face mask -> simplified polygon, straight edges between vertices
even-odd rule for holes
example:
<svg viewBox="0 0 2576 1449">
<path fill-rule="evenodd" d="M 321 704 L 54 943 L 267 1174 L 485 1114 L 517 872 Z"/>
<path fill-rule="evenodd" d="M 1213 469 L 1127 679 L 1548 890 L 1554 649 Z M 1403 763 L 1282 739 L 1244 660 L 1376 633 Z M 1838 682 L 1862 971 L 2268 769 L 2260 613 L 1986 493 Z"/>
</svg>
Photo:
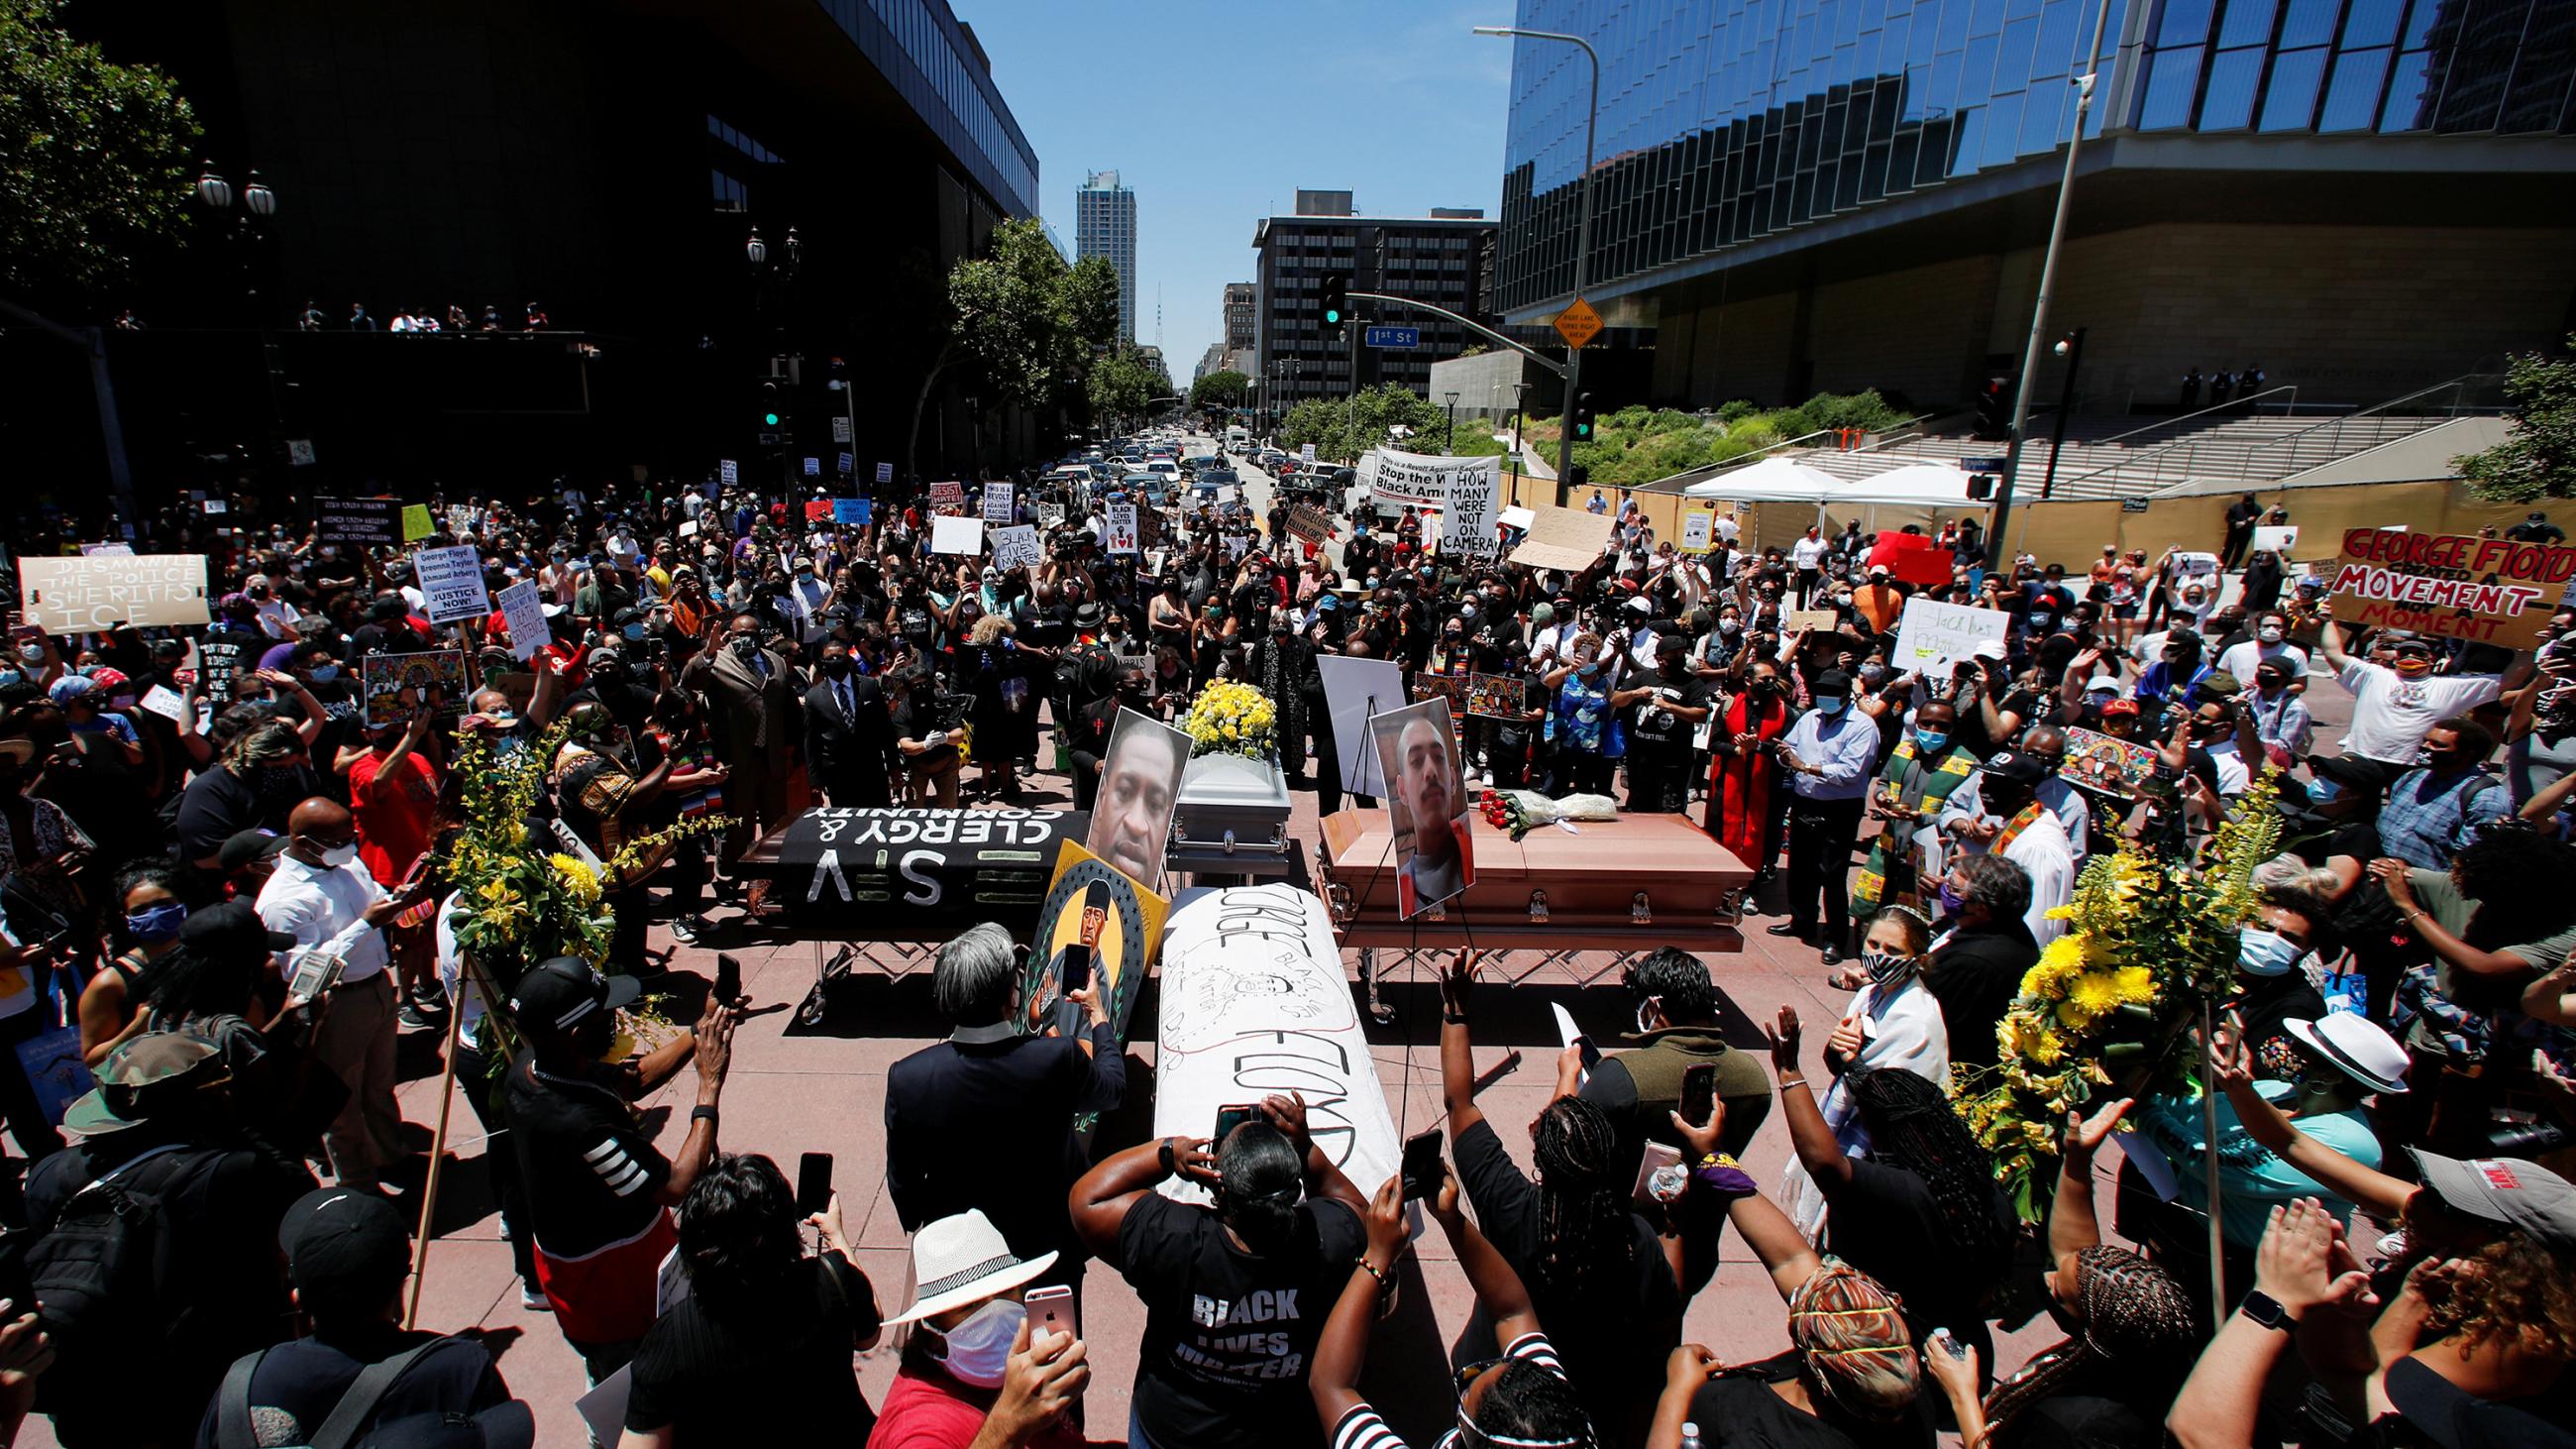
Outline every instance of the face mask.
<svg viewBox="0 0 2576 1449">
<path fill-rule="evenodd" d="M 1875 685 L 1884 678 L 1885 670 L 1883 666 L 1876 664 L 1864 664 L 1859 671 L 1859 676 L 1864 682 Z"/>
<path fill-rule="evenodd" d="M 795 578 L 800 582 L 813 582 L 816 576 L 812 570 L 798 570 Z"/>
<path fill-rule="evenodd" d="M 759 647 L 757 639 L 751 636 L 743 636 L 730 641 L 730 647 L 738 659 L 748 663 L 759 656 Z"/>
<path fill-rule="evenodd" d="M 1818 696 L 1815 700 L 1815 705 L 1818 711 L 1827 717 L 1838 717 L 1848 707 L 1848 700 L 1842 697 Z"/>
<path fill-rule="evenodd" d="M 1897 981 L 1912 973 L 1916 966 L 1916 959 L 1910 956 L 1902 956 L 1883 953 L 1865 952 L 1862 957 L 1862 965 L 1874 984 L 1885 985 Z"/>
<path fill-rule="evenodd" d="M 1730 637 L 1740 633 L 1742 626 L 1740 620 L 1734 619 L 1725 619 L 1720 621 L 1719 628 L 1721 633 Z"/>
<path fill-rule="evenodd" d="M 1587 680 L 1594 678 L 1600 672 L 1600 665 L 1596 663 L 1588 663 L 1577 666 L 1578 675 Z"/>
<path fill-rule="evenodd" d="M 2278 643 L 2283 636 L 2283 631 L 2277 626 L 2266 625 L 2258 629 L 2257 636 L 2258 640 L 2263 643 Z"/>
<path fill-rule="evenodd" d="M 1918 752 L 1936 754 L 1946 749 L 1950 739 L 1949 733 L 1945 731 L 1937 731 L 1918 728 L 1912 733 Z"/>
<path fill-rule="evenodd" d="M 823 661 L 823 667 L 826 673 L 836 678 L 848 675 L 852 667 L 850 659 L 846 656 L 828 656 Z"/>
<path fill-rule="evenodd" d="M 1655 1030 L 1657 1006 L 1654 999 L 1650 999 L 1640 1003 L 1636 1010 L 1635 1019 L 1638 1032 L 1645 1033 Z"/>
<path fill-rule="evenodd" d="M 1852 593 L 1848 590 L 1843 590 L 1835 593 L 1834 598 L 1836 603 L 1847 605 L 1852 602 Z"/>
<path fill-rule="evenodd" d="M 323 850 L 320 856 L 322 867 L 329 869 L 338 869 L 356 859 L 358 847 L 352 842 Z"/>
<path fill-rule="evenodd" d="M 1949 916 L 1957 916 L 1961 911 L 1965 901 L 1945 878 L 1938 888 L 1937 894 L 1943 913 Z"/>
<path fill-rule="evenodd" d="M 338 679 L 340 669 L 337 664 L 323 664 L 313 666 L 309 672 L 309 679 L 315 683 L 327 683 Z"/>
<path fill-rule="evenodd" d="M 21 682 L 24 677 L 22 673 L 15 669 L 0 669 L 0 686 L 14 685 Z"/>
<path fill-rule="evenodd" d="M 176 938 L 181 923 L 189 912 L 184 903 L 173 902 L 124 916 L 129 934 L 137 941 L 156 944 Z"/>
<path fill-rule="evenodd" d="M 2335 780 L 2320 776 L 2309 782 L 2308 788 L 2311 805 L 2321 807 L 2332 804 L 2343 794 L 2343 787 Z"/>
<path fill-rule="evenodd" d="M 2304 953 L 2304 948 L 2271 930 L 2248 927 L 2240 932 L 2239 970 L 2250 976 L 2271 978 L 2285 975 Z"/>
<path fill-rule="evenodd" d="M 941 1334 L 946 1346 L 944 1354 L 933 1354 L 950 1375 L 971 1386 L 990 1389 L 1002 1384 L 1011 1348 L 1026 1317 L 1022 1304 L 1006 1299 L 994 1299 L 962 1322 Z"/>
<path fill-rule="evenodd" d="M 46 655 L 42 645 L 30 643 L 19 646 L 18 655 L 22 661 L 31 665 L 42 664 Z"/>
</svg>

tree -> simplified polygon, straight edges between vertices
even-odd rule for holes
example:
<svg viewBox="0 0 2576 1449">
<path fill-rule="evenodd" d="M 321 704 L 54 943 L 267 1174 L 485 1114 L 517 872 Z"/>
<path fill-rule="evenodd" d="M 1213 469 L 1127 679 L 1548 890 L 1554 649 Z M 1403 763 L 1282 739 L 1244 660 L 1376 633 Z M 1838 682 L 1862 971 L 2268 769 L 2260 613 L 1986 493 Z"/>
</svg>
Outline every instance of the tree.
<svg viewBox="0 0 2576 1449">
<path fill-rule="evenodd" d="M 1391 431 L 1399 426 L 1409 432 L 1397 445 L 1408 451 L 1426 451 L 1441 435 L 1446 415 L 1443 409 L 1400 386 L 1389 383 L 1346 399 L 1310 399 L 1294 406 L 1279 429 L 1279 445 L 1292 450 L 1313 441 L 1318 457 L 1351 462 L 1369 449 L 1389 444 Z"/>
<path fill-rule="evenodd" d="M 1238 407 L 1244 405 L 1250 386 L 1250 379 L 1240 371 L 1225 369 L 1208 374 L 1192 385 L 1188 400 L 1189 406 L 1194 410 L 1210 407 Z"/>
<path fill-rule="evenodd" d="M 917 443 L 922 417 L 937 379 L 952 365 L 974 363 L 998 401 L 1037 409 L 1055 400 L 1065 380 L 1081 378 L 1090 368 L 1093 351 L 1115 335 L 1118 293 L 1115 274 L 1105 258 L 1093 257 L 1069 268 L 1035 220 L 1014 220 L 995 227 L 984 256 L 960 258 L 949 270 L 945 290 L 949 322 L 941 348 L 923 379 L 907 444 L 907 467 L 917 476 Z"/>
<path fill-rule="evenodd" d="M 1171 395 L 1167 377 L 1159 362 L 1129 346 L 1119 349 L 1093 366 L 1087 378 L 1087 394 L 1095 418 L 1135 418 L 1146 414 L 1154 398 Z"/>
<path fill-rule="evenodd" d="M 2493 448 L 2452 460 L 2474 496 L 2489 502 L 2516 502 L 2576 496 L 2576 357 L 2551 358 L 2535 353 L 2512 356 L 2505 385 L 2513 426 L 2510 434 Z M 2576 333 L 2566 339 L 2570 350 L 2576 350 Z"/>
<path fill-rule="evenodd" d="M 112 64 L 97 46 L 76 41 L 53 21 L 61 0 L 0 0 L 0 165 L 0 285 L 37 303 L 100 293 L 128 277 L 144 244 L 183 226 L 189 190 L 188 160 L 201 135 L 192 110 L 167 77 L 153 67 Z"/>
</svg>

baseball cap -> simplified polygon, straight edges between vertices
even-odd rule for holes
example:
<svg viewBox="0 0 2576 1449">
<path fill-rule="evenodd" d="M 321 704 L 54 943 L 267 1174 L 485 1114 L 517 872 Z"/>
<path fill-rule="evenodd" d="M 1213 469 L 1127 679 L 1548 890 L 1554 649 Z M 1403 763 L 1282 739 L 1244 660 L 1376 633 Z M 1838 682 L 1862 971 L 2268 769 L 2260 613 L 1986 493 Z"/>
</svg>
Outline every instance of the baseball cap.
<svg viewBox="0 0 2576 1449">
<path fill-rule="evenodd" d="M 129 683 L 129 677 L 122 672 L 111 667 L 101 666 L 89 672 L 90 681 L 95 688 L 102 691 L 112 691 Z"/>
<path fill-rule="evenodd" d="M 2088 695 L 2119 695 L 2123 689 L 2119 680 L 2113 676 L 2097 675 L 2088 680 L 2084 687 L 2084 692 Z"/>
<path fill-rule="evenodd" d="M 293 934 L 269 930 L 250 904 L 236 899 L 190 913 L 179 930 L 180 944 L 199 957 L 247 957 L 292 949 L 297 943 Z"/>
<path fill-rule="evenodd" d="M 279 1246 L 287 1257 L 291 1281 L 308 1304 L 319 1299 L 327 1306 L 362 1311 L 398 1287 L 409 1270 L 410 1235 L 403 1215 L 388 1198 L 373 1192 L 338 1186 L 311 1191 L 287 1209 L 279 1225 Z"/>
<path fill-rule="evenodd" d="M 1998 778 L 2028 787 L 2035 787 L 2048 775 L 2048 765 L 2035 756 L 2021 751 L 2008 749 L 1997 752 L 1985 761 L 1983 769 Z"/>
<path fill-rule="evenodd" d="M 2242 693 L 2244 685 L 2232 673 L 2217 671 L 2202 678 L 2194 688 L 2197 695 L 2222 700 L 2232 698 Z"/>
<path fill-rule="evenodd" d="M 1985 660 L 2004 661 L 2007 657 L 2007 652 L 2004 645 L 1999 641 L 1990 639 L 1981 641 L 1971 650 L 1972 657 Z"/>
<path fill-rule="evenodd" d="M 641 982 L 631 975 L 605 976 L 577 957 L 561 956 L 549 959 L 528 970 L 520 979 L 511 1004 L 514 1015 L 541 1028 L 568 1029 L 598 1010 L 620 1008 L 633 1002 L 641 993 Z"/>
<path fill-rule="evenodd" d="M 1890 569 L 1888 565 L 1883 563 L 1872 563 L 1868 569 L 1868 576 L 1873 579 L 1882 579 L 1890 576 Z"/>
<path fill-rule="evenodd" d="M 2107 716 L 2116 714 L 2134 716 L 2140 713 L 2139 704 L 2135 699 L 2123 696 L 2106 701 L 2100 708 L 2103 715 Z"/>
<path fill-rule="evenodd" d="M 66 675 L 52 684 L 47 691 L 51 700 L 58 707 L 86 697 L 96 688 L 94 682 L 85 675 L 75 673 Z"/>
<path fill-rule="evenodd" d="M 2550 1169 L 2522 1159 L 2455 1159 L 2408 1147 L 2424 1185 L 2438 1195 L 2445 1205 L 2468 1215 L 2516 1229 L 2561 1252 L 2576 1251 L 2576 1186 Z"/>
<path fill-rule="evenodd" d="M 260 860 L 271 858 L 284 850 L 289 837 L 254 828 L 240 831 L 226 838 L 216 854 L 221 870 L 230 872 Z"/>
<path fill-rule="evenodd" d="M 98 1087 L 69 1104 L 61 1126 L 81 1137 L 96 1137 L 126 1130 L 170 1111 L 193 1091 L 229 1080 L 229 1074 L 216 1047 L 204 1038 L 179 1032 L 151 1032 L 134 1038 L 111 1053 L 97 1068 Z"/>
<path fill-rule="evenodd" d="M 2388 784 L 2393 774 L 2389 766 L 2377 761 L 2350 755 L 2332 757 L 2311 755 L 2307 762 L 2312 775 L 2351 789 L 2376 794 Z"/>
</svg>

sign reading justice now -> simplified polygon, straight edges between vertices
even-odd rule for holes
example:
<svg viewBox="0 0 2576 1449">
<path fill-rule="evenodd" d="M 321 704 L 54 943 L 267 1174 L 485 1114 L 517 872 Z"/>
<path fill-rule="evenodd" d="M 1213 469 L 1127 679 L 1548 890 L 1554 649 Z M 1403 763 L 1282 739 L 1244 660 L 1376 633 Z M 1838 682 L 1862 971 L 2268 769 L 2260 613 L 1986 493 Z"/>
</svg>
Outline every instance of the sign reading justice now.
<svg viewBox="0 0 2576 1449">
<path fill-rule="evenodd" d="M 2576 547 L 2379 529 L 2347 529 L 2328 591 L 2337 601 L 2336 617 L 2343 622 L 2458 638 L 2514 649 L 2532 647 L 2540 641 L 2552 609 L 2576 570 Z"/>
</svg>

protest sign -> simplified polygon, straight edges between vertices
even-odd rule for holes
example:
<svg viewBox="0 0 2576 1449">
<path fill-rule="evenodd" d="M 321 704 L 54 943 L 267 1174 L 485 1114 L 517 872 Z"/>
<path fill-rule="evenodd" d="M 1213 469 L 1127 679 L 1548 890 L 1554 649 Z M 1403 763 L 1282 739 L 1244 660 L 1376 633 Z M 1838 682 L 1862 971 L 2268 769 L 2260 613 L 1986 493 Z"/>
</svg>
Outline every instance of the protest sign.
<svg viewBox="0 0 2576 1449">
<path fill-rule="evenodd" d="M 839 475 L 845 478 L 853 474 L 855 464 L 854 453 L 845 450 L 838 453 L 837 458 L 837 471 Z"/>
<path fill-rule="evenodd" d="M 113 542 L 85 543 L 79 546 L 81 555 L 87 557 L 109 556 L 120 557 L 135 557 L 134 550 L 129 542 L 118 541 Z"/>
<path fill-rule="evenodd" d="M 722 485 L 730 486 L 738 484 L 738 467 L 736 461 L 731 459 L 720 459 L 719 480 Z"/>
<path fill-rule="evenodd" d="M 2268 552 L 2284 555 L 2297 544 L 2298 529 L 2296 525 L 2258 526 L 2252 533 L 2252 550 L 2258 552 Z"/>
<path fill-rule="evenodd" d="M 875 481 L 880 484 L 887 484 L 892 482 L 894 477 L 893 465 L 889 462 L 876 462 L 874 472 Z"/>
<path fill-rule="evenodd" d="M 1711 550 L 1714 514 L 1710 511 L 1694 509 L 1683 515 L 1681 536 L 1679 544 L 1681 551 L 1692 554 L 1705 553 Z"/>
<path fill-rule="evenodd" d="M 1499 553 L 1500 539 L 1495 522 L 1500 503 L 1499 458 L 1471 459 L 1472 465 L 1452 471 L 1447 492 L 1447 509 L 1442 521 L 1441 542 L 1442 551 L 1481 561 L 1490 561 Z"/>
<path fill-rule="evenodd" d="M 801 470 L 804 477 L 819 477 L 821 472 L 820 457 L 808 455 L 801 459 Z"/>
<path fill-rule="evenodd" d="M 1471 680 L 1466 676 L 1445 675 L 1422 672 L 1413 677 L 1410 692 L 1410 700 L 1417 703 L 1433 699 L 1447 700 L 1453 716 L 1463 713 Z"/>
<path fill-rule="evenodd" d="M 963 506 L 964 498 L 964 489 L 961 481 L 932 482 L 929 491 L 930 500 L 934 508 Z"/>
<path fill-rule="evenodd" d="M 1533 510 L 1533 518 L 1523 542 L 1510 554 L 1511 563 L 1577 573 L 1598 560 L 1609 538 L 1613 521 L 1608 516 L 1589 513 L 1580 509 L 1541 506 Z"/>
<path fill-rule="evenodd" d="M 1006 571 L 1015 567 L 1039 568 L 1043 562 L 1043 552 L 1034 525 L 1013 525 L 993 529 L 991 533 L 995 566 Z"/>
<path fill-rule="evenodd" d="M 310 466 L 316 462 L 316 456 L 312 439 L 288 439 L 287 443 L 289 466 Z"/>
<path fill-rule="evenodd" d="M 369 728 L 405 723 L 424 709 L 434 714 L 459 710 L 473 689 L 464 652 L 456 648 L 396 654 L 371 653 L 362 657 L 361 668 L 364 725 Z"/>
<path fill-rule="evenodd" d="M 1123 502 L 1106 504 L 1105 550 L 1115 556 L 1135 556 L 1139 551 L 1138 505 Z"/>
<path fill-rule="evenodd" d="M 1499 458 L 1460 458 L 1414 454 L 1388 449 L 1377 449 L 1364 456 L 1357 472 L 1379 513 L 1399 513 L 1404 506 L 1448 508 L 1453 490 L 1466 486 L 1494 489 L 1499 487 Z M 1485 526 L 1490 529 L 1496 504 L 1485 510 Z"/>
<path fill-rule="evenodd" d="M 807 522 L 823 522 L 832 520 L 836 515 L 836 504 L 834 500 L 818 498 L 807 500 L 804 506 L 804 514 Z"/>
<path fill-rule="evenodd" d="M 2152 747 L 2079 727 L 2065 729 L 2065 753 L 2059 773 L 2069 784 L 2126 797 L 2134 786 L 2152 775 L 2157 755 Z"/>
<path fill-rule="evenodd" d="M 1330 516 L 1322 509 L 1311 505 L 1299 504 L 1291 507 L 1287 519 L 1287 532 L 1293 536 L 1319 546 L 1333 534 Z"/>
<path fill-rule="evenodd" d="M 1979 643 L 2001 644 L 2006 639 L 2012 616 L 2004 611 L 1935 601 L 1919 597 L 1908 600 L 1901 619 L 1893 668 L 1932 678 L 1945 678 L 1955 663 L 1970 658 Z"/>
<path fill-rule="evenodd" d="M 1050 530 L 1059 527 L 1065 522 L 1066 512 L 1063 504 L 1052 502 L 1041 502 L 1036 505 L 1036 515 L 1040 525 Z"/>
<path fill-rule="evenodd" d="M 447 528 L 452 535 L 463 536 L 472 532 L 474 523 L 474 509 L 468 505 L 450 505 L 446 511 Z"/>
<path fill-rule="evenodd" d="M 1466 710 L 1470 716 L 1519 719 L 1528 713 L 1527 680 L 1518 676 L 1486 674 L 1471 674 Z"/>
<path fill-rule="evenodd" d="M 366 546 L 393 546 L 402 542 L 402 506 L 398 500 L 386 498 L 316 498 L 318 542 Z"/>
<path fill-rule="evenodd" d="M 2576 546 L 2357 527 L 2346 531 L 2328 589 L 2338 622 L 2411 631 L 2518 649 L 2535 647 L 2545 636 L 2550 613 L 2576 573 Z"/>
<path fill-rule="evenodd" d="M 836 444 L 845 444 L 852 441 L 851 420 L 846 414 L 832 417 L 831 424 L 833 440 Z"/>
<path fill-rule="evenodd" d="M 421 504 L 410 504 L 403 507 L 401 515 L 401 541 L 406 543 L 427 537 L 437 530 L 427 505 Z"/>
<path fill-rule="evenodd" d="M 1867 565 L 1888 567 L 1892 581 L 1924 587 L 1936 587 L 1951 582 L 1955 561 L 1950 550 L 1940 546 L 1930 537 L 1898 531 L 1881 531 L 1867 558 Z"/>
<path fill-rule="evenodd" d="M 478 551 L 470 545 L 415 549 L 413 556 L 415 578 L 426 599 L 425 616 L 434 624 L 444 624 L 488 613 L 491 607 Z"/>
<path fill-rule="evenodd" d="M 1301 445 L 1300 452 L 1300 462 L 1311 466 L 1316 460 L 1316 448 L 1314 443 L 1308 442 Z"/>
<path fill-rule="evenodd" d="M 551 637 L 539 588 L 533 579 L 525 579 L 505 587 L 493 599 L 503 617 L 510 637 L 512 656 L 524 663 Z"/>
<path fill-rule="evenodd" d="M 2169 601 L 2176 605 L 2185 604 L 2185 589 L 2196 584 L 2203 589 L 2205 595 L 2219 584 L 2220 564 L 2216 554 L 2196 551 L 2182 551 L 2174 554 L 2171 559 L 2172 573 L 2168 588 Z"/>
<path fill-rule="evenodd" d="M 1794 634 L 1801 631 L 1820 633 L 1832 633 L 1839 627 L 1840 615 L 1833 609 L 1793 610 L 1787 614 L 1782 625 L 1783 633 Z"/>
<path fill-rule="evenodd" d="M 982 553 L 984 524 L 982 519 L 945 516 L 932 518 L 932 553 L 972 556 Z"/>
<path fill-rule="evenodd" d="M 207 699 L 219 708 L 234 702 L 244 669 L 245 646 L 230 639 L 209 638 L 198 643 L 198 677 L 205 687 Z"/>
<path fill-rule="evenodd" d="M 197 554 L 46 556 L 28 554 L 19 558 L 23 621 L 54 635 L 98 631 L 118 626 L 172 626 L 209 623 L 205 556 Z"/>
<path fill-rule="evenodd" d="M 872 515 L 872 500 L 861 498 L 844 498 L 832 500 L 832 516 L 836 524 L 864 527 L 870 523 Z"/>
<path fill-rule="evenodd" d="M 1015 485 L 1009 482 L 995 481 L 985 483 L 981 498 L 981 513 L 986 522 L 997 525 L 1007 525 L 1013 522 L 1015 515 L 1014 503 Z"/>
</svg>

